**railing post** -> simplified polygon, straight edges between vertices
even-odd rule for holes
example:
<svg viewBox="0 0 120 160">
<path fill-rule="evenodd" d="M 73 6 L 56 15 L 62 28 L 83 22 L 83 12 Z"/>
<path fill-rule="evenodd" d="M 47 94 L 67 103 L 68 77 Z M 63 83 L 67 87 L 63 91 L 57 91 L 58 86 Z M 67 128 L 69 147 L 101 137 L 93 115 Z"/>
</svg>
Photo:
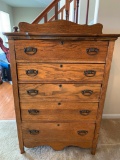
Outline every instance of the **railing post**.
<svg viewBox="0 0 120 160">
<path fill-rule="evenodd" d="M 78 14 L 79 4 L 79 0 L 77 0 L 77 4 L 76 17 L 76 23 L 78 23 Z"/>
<path fill-rule="evenodd" d="M 62 21 L 63 19 L 63 11 L 62 9 L 61 16 Z"/>
<path fill-rule="evenodd" d="M 74 0 L 74 20 L 73 20 L 75 23 L 76 13 L 76 0 Z"/>
<path fill-rule="evenodd" d="M 69 14 L 70 2 L 69 0 L 66 0 L 65 9 L 66 7 L 66 20 L 69 20 Z"/>
<path fill-rule="evenodd" d="M 58 2 L 55 6 L 55 20 L 58 20 Z"/>
<path fill-rule="evenodd" d="M 86 19 L 86 24 L 88 24 L 88 20 L 89 8 L 89 0 L 87 0 L 87 6 Z"/>
<path fill-rule="evenodd" d="M 44 23 L 48 22 L 47 21 L 47 13 L 44 17 Z"/>
</svg>

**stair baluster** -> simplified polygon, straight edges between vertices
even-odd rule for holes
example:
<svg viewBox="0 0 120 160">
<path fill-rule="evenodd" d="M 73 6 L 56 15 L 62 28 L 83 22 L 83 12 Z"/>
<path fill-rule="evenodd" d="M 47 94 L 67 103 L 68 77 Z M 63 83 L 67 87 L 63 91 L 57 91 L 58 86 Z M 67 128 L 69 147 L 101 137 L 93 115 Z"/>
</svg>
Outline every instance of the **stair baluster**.
<svg viewBox="0 0 120 160">
<path fill-rule="evenodd" d="M 88 24 L 88 20 L 89 8 L 89 2 L 91 1 L 87 0 L 87 6 L 86 19 L 86 24 Z"/>
<path fill-rule="evenodd" d="M 77 4 L 76 11 L 76 23 L 78 23 L 78 16 L 79 4 L 79 0 L 77 0 Z"/>
</svg>

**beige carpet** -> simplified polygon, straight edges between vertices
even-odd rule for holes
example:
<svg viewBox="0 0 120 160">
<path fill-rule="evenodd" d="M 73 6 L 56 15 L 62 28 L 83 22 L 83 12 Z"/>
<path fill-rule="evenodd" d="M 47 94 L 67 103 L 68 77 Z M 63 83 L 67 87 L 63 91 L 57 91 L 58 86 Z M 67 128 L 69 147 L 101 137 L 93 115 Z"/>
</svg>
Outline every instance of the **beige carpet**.
<svg viewBox="0 0 120 160">
<path fill-rule="evenodd" d="M 76 147 L 66 147 L 64 150 L 60 151 L 54 151 L 51 147 L 45 146 L 33 148 L 31 149 L 25 148 L 26 153 L 22 154 L 20 154 L 18 144 L 16 126 L 15 121 L 0 121 L 0 160 L 120 160 L 120 120 L 103 120 L 102 123 L 97 151 L 95 156 L 91 155 L 89 149 L 83 149 Z"/>
</svg>

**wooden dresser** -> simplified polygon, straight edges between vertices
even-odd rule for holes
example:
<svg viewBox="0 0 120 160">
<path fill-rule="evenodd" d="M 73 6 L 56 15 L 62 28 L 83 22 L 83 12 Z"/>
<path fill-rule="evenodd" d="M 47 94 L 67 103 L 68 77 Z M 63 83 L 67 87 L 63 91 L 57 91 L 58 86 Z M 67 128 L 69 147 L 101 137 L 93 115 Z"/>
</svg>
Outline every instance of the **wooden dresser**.
<svg viewBox="0 0 120 160">
<path fill-rule="evenodd" d="M 100 125 L 104 103 L 108 80 L 114 45 L 115 41 L 119 35 L 107 34 L 102 34 L 102 24 L 97 24 L 92 26 L 80 25 L 67 21 L 60 20 L 47 23 L 41 25 L 35 24 L 20 23 L 19 26 L 20 31 L 12 33 L 4 33 L 9 37 L 9 42 L 11 61 L 11 66 L 14 96 L 16 116 L 19 141 L 21 153 L 24 153 L 24 147 L 34 147 L 42 145 L 48 145 L 56 150 L 60 150 L 67 146 L 78 146 L 84 148 L 92 148 L 91 154 L 95 154 L 99 133 Z"/>
</svg>

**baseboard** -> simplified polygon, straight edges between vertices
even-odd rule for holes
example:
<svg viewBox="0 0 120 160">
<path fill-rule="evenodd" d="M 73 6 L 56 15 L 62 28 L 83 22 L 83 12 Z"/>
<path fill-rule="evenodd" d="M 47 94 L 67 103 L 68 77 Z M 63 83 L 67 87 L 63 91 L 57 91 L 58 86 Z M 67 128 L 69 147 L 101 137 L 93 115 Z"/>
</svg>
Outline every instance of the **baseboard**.
<svg viewBox="0 0 120 160">
<path fill-rule="evenodd" d="M 119 119 L 120 118 L 120 114 L 103 114 L 102 117 L 104 119 Z"/>
</svg>

